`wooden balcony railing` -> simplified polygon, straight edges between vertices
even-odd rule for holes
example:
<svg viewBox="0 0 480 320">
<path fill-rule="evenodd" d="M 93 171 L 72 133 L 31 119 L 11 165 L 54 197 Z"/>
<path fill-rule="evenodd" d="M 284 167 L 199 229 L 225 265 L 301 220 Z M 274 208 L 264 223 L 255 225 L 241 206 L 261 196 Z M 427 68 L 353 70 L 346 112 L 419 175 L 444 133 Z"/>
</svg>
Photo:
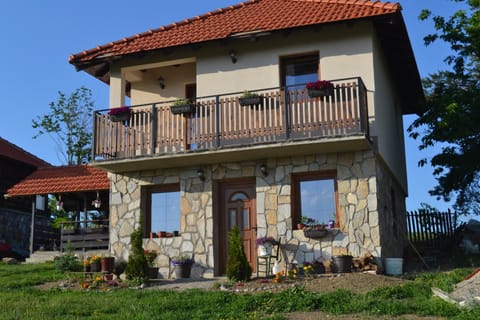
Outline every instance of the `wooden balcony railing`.
<svg viewBox="0 0 480 320">
<path fill-rule="evenodd" d="M 365 86 L 360 78 L 353 78 L 332 81 L 335 86 L 333 96 L 310 98 L 306 89 L 273 88 L 254 91 L 262 97 L 262 105 L 241 107 L 238 100 L 242 93 L 227 94 L 205 97 L 197 97 L 193 108 L 195 112 L 184 114 L 173 114 L 170 109 L 174 101 L 132 106 L 129 119 L 122 122 L 113 122 L 107 114 L 108 110 L 96 111 L 94 117 L 94 129 L 93 156 L 95 160 L 108 160 L 177 153 L 195 150 L 214 150 L 219 148 L 248 146 L 256 144 L 268 144 L 290 140 L 300 140 L 330 137 L 338 137 L 356 134 L 368 134 L 368 119 Z"/>
<path fill-rule="evenodd" d="M 79 221 L 65 222 L 61 224 L 60 251 L 65 251 L 68 245 L 74 250 L 81 250 L 85 251 L 92 250 L 103 250 L 108 249 L 109 243 L 109 220 L 102 219 L 104 220 L 93 220 Z"/>
</svg>

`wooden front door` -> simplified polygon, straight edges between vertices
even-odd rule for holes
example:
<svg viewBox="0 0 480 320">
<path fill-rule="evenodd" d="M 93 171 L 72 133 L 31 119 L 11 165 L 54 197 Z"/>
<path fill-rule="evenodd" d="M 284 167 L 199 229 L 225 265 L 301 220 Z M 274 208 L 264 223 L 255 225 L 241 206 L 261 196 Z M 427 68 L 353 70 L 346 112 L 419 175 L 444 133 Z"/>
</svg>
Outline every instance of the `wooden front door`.
<svg viewBox="0 0 480 320">
<path fill-rule="evenodd" d="M 244 181 L 234 182 L 224 182 L 220 184 L 218 189 L 220 194 L 219 213 L 219 252 L 219 266 L 218 270 L 220 274 L 226 274 L 226 265 L 228 253 L 228 232 L 236 225 L 240 230 L 242 237 L 244 250 L 248 261 L 255 272 L 256 268 L 256 229 L 257 225 L 256 218 L 256 198 L 255 181 Z"/>
</svg>

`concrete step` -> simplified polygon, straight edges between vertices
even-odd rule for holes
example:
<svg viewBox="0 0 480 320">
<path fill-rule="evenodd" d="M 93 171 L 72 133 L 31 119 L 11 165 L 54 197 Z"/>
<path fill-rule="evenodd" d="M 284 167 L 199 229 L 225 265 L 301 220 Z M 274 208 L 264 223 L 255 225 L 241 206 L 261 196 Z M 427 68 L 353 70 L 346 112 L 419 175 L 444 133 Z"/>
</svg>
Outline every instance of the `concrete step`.
<svg viewBox="0 0 480 320">
<path fill-rule="evenodd" d="M 65 253 L 58 251 L 35 251 L 30 257 L 25 260 L 25 263 L 43 263 L 49 261 L 53 261 L 57 257 L 58 257 Z M 92 250 L 88 251 L 78 251 L 72 252 L 82 261 L 84 257 L 96 255 L 101 256 L 106 256 L 110 255 L 108 250 Z"/>
<path fill-rule="evenodd" d="M 26 258 L 25 263 L 43 263 L 48 261 L 52 261 L 57 257 L 61 255 L 62 254 L 58 251 L 35 251 L 30 257 Z"/>
</svg>

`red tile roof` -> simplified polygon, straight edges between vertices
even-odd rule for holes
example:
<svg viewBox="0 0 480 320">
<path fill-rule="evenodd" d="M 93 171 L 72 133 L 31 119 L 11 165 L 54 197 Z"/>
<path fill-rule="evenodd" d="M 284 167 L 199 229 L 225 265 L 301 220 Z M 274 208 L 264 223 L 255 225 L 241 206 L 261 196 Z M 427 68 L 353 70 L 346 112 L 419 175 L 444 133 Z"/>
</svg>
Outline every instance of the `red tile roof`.
<svg viewBox="0 0 480 320">
<path fill-rule="evenodd" d="M 17 161 L 30 165 L 34 167 L 39 167 L 50 166 L 49 163 L 41 159 L 19 147 L 4 139 L 0 137 L 0 157 L 8 158 Z"/>
<path fill-rule="evenodd" d="M 91 191 L 109 190 L 110 184 L 106 171 L 87 165 L 79 165 L 77 166 L 45 167 L 37 169 L 37 170 L 15 185 L 7 191 L 8 197 L 44 194 L 52 194 Z"/>
<path fill-rule="evenodd" d="M 359 0 L 252 0 L 210 12 L 203 15 L 178 22 L 113 42 L 70 56 L 70 63 L 78 66 L 93 59 L 150 51 L 170 47 L 228 38 L 237 34 L 261 31 L 265 32 L 342 21 L 365 18 L 400 12 L 401 8 L 399 4 L 386 2 Z"/>
</svg>

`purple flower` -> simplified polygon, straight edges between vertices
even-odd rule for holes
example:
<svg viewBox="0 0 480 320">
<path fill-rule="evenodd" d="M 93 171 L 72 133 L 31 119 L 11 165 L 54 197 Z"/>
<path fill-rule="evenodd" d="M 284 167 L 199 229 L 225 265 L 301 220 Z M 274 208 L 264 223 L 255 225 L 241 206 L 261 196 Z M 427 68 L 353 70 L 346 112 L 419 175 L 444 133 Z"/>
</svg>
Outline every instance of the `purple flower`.
<svg viewBox="0 0 480 320">
<path fill-rule="evenodd" d="M 270 243 L 272 245 L 276 245 L 277 243 L 276 239 L 270 236 L 270 237 L 265 236 L 263 237 L 257 238 L 256 243 L 257 246 L 261 245 L 265 245 L 266 243 Z"/>
</svg>

